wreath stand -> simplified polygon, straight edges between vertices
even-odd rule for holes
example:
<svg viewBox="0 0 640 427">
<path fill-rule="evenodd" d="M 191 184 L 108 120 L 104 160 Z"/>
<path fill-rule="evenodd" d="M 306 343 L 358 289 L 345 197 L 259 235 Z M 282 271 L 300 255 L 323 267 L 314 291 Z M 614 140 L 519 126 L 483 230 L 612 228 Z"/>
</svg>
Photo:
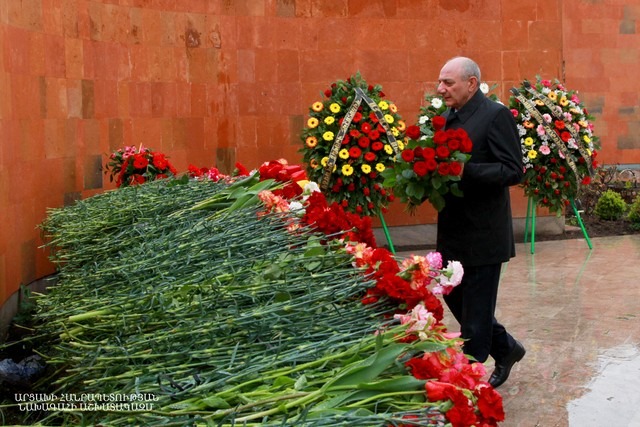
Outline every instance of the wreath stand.
<svg viewBox="0 0 640 427">
<path fill-rule="evenodd" d="M 377 214 L 382 226 L 387 242 L 388 243 L 390 252 L 395 256 L 396 252 L 390 236 L 390 234 L 387 226 L 381 211 L 378 211 Z"/>
<path fill-rule="evenodd" d="M 524 234 L 524 243 L 526 244 L 530 235 L 530 253 L 535 254 L 535 232 L 536 210 L 537 204 L 533 198 L 529 197 L 528 202 Z M 570 204 L 590 250 L 593 249 L 593 246 L 580 215 L 580 212 L 577 208 L 574 199 L 570 199 Z"/>
</svg>

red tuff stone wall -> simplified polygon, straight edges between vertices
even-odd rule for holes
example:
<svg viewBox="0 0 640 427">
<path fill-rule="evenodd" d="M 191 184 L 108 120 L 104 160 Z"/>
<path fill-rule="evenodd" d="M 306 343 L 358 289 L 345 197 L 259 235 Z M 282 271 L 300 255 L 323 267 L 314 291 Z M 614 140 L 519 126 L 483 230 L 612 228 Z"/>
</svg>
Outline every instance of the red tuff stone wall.
<svg viewBox="0 0 640 427">
<path fill-rule="evenodd" d="M 408 121 L 416 117 L 424 92 L 434 88 L 442 62 L 454 55 L 472 56 L 480 63 L 485 81 L 498 84 L 500 97 L 506 102 L 509 88 L 525 78 L 560 78 L 583 94 L 584 101 L 598 117 L 596 125 L 603 144 L 602 160 L 608 163 L 639 163 L 640 153 L 638 110 L 638 2 L 603 0 L 541 0 L 526 2 L 499 0 L 0 0 L 0 225 L 0 304 L 20 287 L 52 272 L 36 227 L 44 219 L 47 208 L 59 207 L 114 187 L 100 170 L 110 152 L 123 146 L 143 144 L 166 154 L 181 172 L 191 163 L 231 171 L 236 160 L 253 169 L 266 160 L 283 157 L 298 162 L 299 137 L 308 107 L 330 83 L 359 71 L 370 83 L 380 83 Z M 412 218 L 395 205 L 386 218 L 389 225 L 434 222 L 436 213 L 427 206 Z M 519 189 L 513 189 L 515 215 L 523 218 L 526 204 Z"/>
</svg>

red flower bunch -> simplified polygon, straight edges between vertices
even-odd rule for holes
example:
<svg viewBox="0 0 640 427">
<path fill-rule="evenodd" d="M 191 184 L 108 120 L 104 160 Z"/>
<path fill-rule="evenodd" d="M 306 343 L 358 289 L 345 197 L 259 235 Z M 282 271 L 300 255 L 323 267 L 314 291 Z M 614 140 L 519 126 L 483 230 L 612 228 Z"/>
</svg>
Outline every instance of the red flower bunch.
<svg viewBox="0 0 640 427">
<path fill-rule="evenodd" d="M 278 182 L 286 183 L 283 188 L 274 190 L 273 193 L 286 199 L 291 200 L 302 194 L 302 188 L 298 183 L 298 181 L 306 180 L 306 174 L 300 165 L 289 165 L 285 159 L 280 159 L 263 163 L 259 169 L 260 180 L 273 179 Z"/>
<path fill-rule="evenodd" d="M 334 202 L 329 204 L 324 194 L 315 190 L 308 198 L 305 203 L 305 213 L 302 219 L 302 223 L 313 227 L 318 231 L 326 235 L 335 238 L 342 237 L 351 242 L 361 242 L 371 247 L 376 247 L 375 237 L 372 228 L 372 221 L 370 217 L 364 217 L 345 211 L 341 204 Z"/>
<path fill-rule="evenodd" d="M 128 146 L 117 150 L 111 154 L 105 168 L 105 173 L 109 173 L 111 183 L 115 179 L 117 187 L 123 187 L 142 184 L 146 182 L 169 177 L 178 174 L 176 170 L 163 153 L 155 152 L 148 148 L 140 146 L 138 150 L 135 146 Z"/>
<path fill-rule="evenodd" d="M 397 155 L 395 166 L 383 172 L 385 186 L 393 187 L 394 192 L 407 206 L 411 213 L 427 199 L 439 212 L 444 207 L 445 201 L 443 196 L 449 192 L 457 196 L 463 195 L 457 184 L 461 179 L 463 164 L 469 160 L 473 144 L 464 129 L 444 130 L 445 120 L 442 116 L 435 116 L 430 120 L 423 121 L 420 126 L 416 125 L 409 126 L 406 131 L 405 148 Z"/>
<path fill-rule="evenodd" d="M 454 427 L 465 427 L 474 425 L 491 426 L 497 426 L 497 422 L 504 420 L 504 413 L 501 396 L 487 383 L 480 379 L 487 373 L 481 363 L 472 363 L 458 350 L 450 347 L 443 351 L 430 353 L 426 353 L 420 357 L 415 357 L 406 362 L 406 366 L 415 378 L 428 380 L 425 386 L 429 401 L 450 401 L 453 405 L 444 414 Z M 465 394 L 462 390 L 472 390 L 472 398 Z"/>
</svg>

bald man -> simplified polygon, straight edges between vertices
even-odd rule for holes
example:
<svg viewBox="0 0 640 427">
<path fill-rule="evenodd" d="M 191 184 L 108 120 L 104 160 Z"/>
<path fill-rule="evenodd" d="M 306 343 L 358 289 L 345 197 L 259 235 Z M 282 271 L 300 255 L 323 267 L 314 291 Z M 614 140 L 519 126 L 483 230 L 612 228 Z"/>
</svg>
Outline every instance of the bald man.
<svg viewBox="0 0 640 427">
<path fill-rule="evenodd" d="M 464 197 L 447 196 L 445 206 L 438 216 L 437 249 L 445 260 L 459 260 L 464 268 L 464 276 L 461 284 L 444 298 L 450 310 L 460 324 L 465 353 L 482 364 L 491 356 L 495 361 L 495 369 L 488 382 L 497 388 L 506 381 L 514 364 L 524 358 L 525 348 L 495 319 L 495 313 L 501 265 L 515 255 L 515 250 L 509 192 L 509 187 L 520 183 L 524 175 L 519 134 L 512 114 L 505 106 L 489 99 L 479 89 L 481 74 L 478 65 L 469 58 L 457 57 L 449 60 L 442 68 L 439 77 L 438 91 L 448 108 L 446 129 L 462 128 L 468 133 L 473 143 L 471 158 L 463 167 L 461 186 Z"/>
</svg>

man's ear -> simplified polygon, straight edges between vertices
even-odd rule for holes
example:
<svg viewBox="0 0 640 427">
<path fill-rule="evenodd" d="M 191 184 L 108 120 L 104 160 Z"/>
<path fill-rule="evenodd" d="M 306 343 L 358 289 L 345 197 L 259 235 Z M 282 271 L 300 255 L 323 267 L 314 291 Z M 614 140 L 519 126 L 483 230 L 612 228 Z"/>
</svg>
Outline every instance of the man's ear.
<svg viewBox="0 0 640 427">
<path fill-rule="evenodd" d="M 479 83 L 477 77 L 473 76 L 472 75 L 469 79 L 469 91 L 470 93 L 474 93 L 478 88 L 479 87 Z"/>
</svg>

